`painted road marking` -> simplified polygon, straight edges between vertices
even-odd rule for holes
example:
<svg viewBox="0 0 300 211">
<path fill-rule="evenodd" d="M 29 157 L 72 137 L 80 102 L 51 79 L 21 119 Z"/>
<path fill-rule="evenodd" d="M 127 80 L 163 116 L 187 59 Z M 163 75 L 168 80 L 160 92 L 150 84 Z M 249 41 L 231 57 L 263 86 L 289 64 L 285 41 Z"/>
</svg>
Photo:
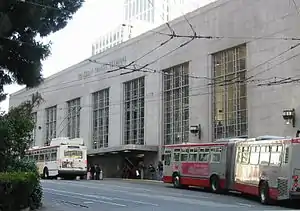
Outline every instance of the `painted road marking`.
<svg viewBox="0 0 300 211">
<path fill-rule="evenodd" d="M 144 191 L 144 189 L 132 187 L 126 187 L 128 188 L 123 187 L 123 189 L 130 189 L 130 192 L 129 192 L 125 190 L 119 190 L 118 186 L 117 187 L 118 189 L 111 189 L 116 186 L 114 185 L 105 184 L 101 184 L 97 183 L 92 185 L 94 186 L 90 186 L 91 183 L 84 183 L 89 185 L 89 186 L 76 183 L 68 182 L 66 183 L 60 183 L 59 184 L 66 185 L 81 187 L 85 188 L 96 189 L 98 190 L 99 188 L 98 187 L 100 186 L 101 186 L 101 190 L 106 190 L 112 192 L 126 193 L 126 194 L 130 193 L 134 189 L 135 191 L 139 191 L 140 190 Z M 212 197 L 204 196 L 197 196 L 189 194 L 186 193 L 188 192 L 182 193 L 173 193 L 168 192 L 167 194 L 171 195 L 169 196 L 180 197 L 190 198 L 199 199 L 209 199 Z M 145 189 L 147 193 L 157 195 L 165 195 L 161 193 L 163 192 L 161 191 L 155 191 L 147 189 Z M 52 182 L 48 182 L 50 183 L 57 184 L 59 183 Z"/>
<path fill-rule="evenodd" d="M 110 187 L 125 189 L 132 189 L 132 187 L 130 186 L 113 185 L 109 184 L 105 184 L 97 183 L 86 181 L 81 181 L 81 183 L 89 184 L 94 183 L 95 185 L 97 184 L 99 186 L 107 186 L 109 185 Z M 141 188 L 135 187 L 136 191 L 137 190 L 148 192 L 151 192 L 151 190 L 145 188 Z M 78 184 L 78 182 L 70 181 L 64 181 L 63 184 L 69 183 L 70 184 Z"/>
<path fill-rule="evenodd" d="M 110 197 L 101 196 L 97 195 L 83 194 L 75 192 L 72 192 L 55 189 L 45 188 L 44 189 L 58 192 L 77 195 L 84 196 L 84 197 L 100 199 L 105 200 L 111 200 L 109 201 L 115 200 L 127 202 L 131 202 L 131 203 L 147 205 L 155 206 L 159 206 L 158 204 L 154 204 L 154 203 L 140 201 L 127 199 L 124 198 Z"/>
<path fill-rule="evenodd" d="M 85 201 L 84 204 L 93 204 L 95 202 L 89 201 Z"/>
<path fill-rule="evenodd" d="M 213 207 L 227 207 L 236 208 L 240 207 L 240 206 L 232 204 L 218 203 L 212 201 L 200 200 L 188 198 L 177 197 L 162 195 L 160 193 L 160 195 L 140 193 L 126 192 L 129 195 L 140 197 L 144 197 L 148 198 L 161 200 L 166 201 L 172 201 L 178 203 L 182 203 L 189 204 L 206 206 Z M 47 188 L 45 189 L 50 190 L 65 193 L 72 195 L 72 194 L 79 195 L 86 197 L 97 198 L 102 199 L 101 196 L 94 195 L 90 195 L 77 193 Z M 135 201 L 124 199 L 121 200 L 129 202 L 133 202 Z M 150 204 L 146 202 L 143 204 Z M 112 199 L 114 199 L 115 198 L 113 196 Z M 152 206 L 154 204 L 151 203 Z M 116 197 L 115 199 L 118 200 Z M 156 205 L 156 206 L 160 206 L 158 205 Z"/>
<path fill-rule="evenodd" d="M 236 203 L 239 205 L 248 207 L 252 207 L 254 206 L 249 204 L 243 203 Z"/>
<path fill-rule="evenodd" d="M 70 194 L 70 195 L 58 193 L 54 193 L 49 191 L 44 191 L 48 189 L 47 188 L 43 188 L 44 192 L 48 193 L 49 194 L 63 196 L 68 197 L 75 198 L 87 201 L 89 201 L 87 200 L 99 203 L 107 204 L 121 207 L 125 207 L 128 205 L 121 204 L 110 202 L 99 200 L 95 200 L 82 197 L 78 196 L 75 196 Z M 84 196 L 84 194 L 79 194 L 82 195 Z M 70 191 L 69 193 L 71 193 Z"/>
</svg>

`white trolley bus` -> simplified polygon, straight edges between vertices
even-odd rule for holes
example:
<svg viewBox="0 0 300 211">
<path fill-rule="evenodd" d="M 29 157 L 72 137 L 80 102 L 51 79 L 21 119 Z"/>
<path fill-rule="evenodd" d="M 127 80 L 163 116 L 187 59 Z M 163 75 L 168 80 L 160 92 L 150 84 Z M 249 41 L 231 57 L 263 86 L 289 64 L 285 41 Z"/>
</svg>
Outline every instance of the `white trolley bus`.
<svg viewBox="0 0 300 211">
<path fill-rule="evenodd" d="M 169 145 L 165 146 L 164 153 L 164 175 L 163 179 L 165 183 L 173 183 L 174 187 L 193 186 L 198 186 L 206 188 L 210 188 L 212 192 L 231 191 L 237 191 L 243 193 L 259 196 L 262 204 L 268 204 L 273 200 L 300 199 L 300 183 L 298 183 L 300 176 L 300 138 L 269 137 L 265 136 L 264 137 L 248 139 L 231 139 L 219 141 L 212 143 L 191 144 Z"/>
<path fill-rule="evenodd" d="M 71 139 L 63 137 L 51 139 L 50 146 L 40 147 L 33 147 L 29 149 L 26 153 L 27 158 L 35 160 L 42 178 L 46 179 L 50 177 L 75 178 L 79 175 L 82 179 L 86 175 L 87 171 L 87 149 L 84 145 L 83 139 L 79 138 Z"/>
</svg>

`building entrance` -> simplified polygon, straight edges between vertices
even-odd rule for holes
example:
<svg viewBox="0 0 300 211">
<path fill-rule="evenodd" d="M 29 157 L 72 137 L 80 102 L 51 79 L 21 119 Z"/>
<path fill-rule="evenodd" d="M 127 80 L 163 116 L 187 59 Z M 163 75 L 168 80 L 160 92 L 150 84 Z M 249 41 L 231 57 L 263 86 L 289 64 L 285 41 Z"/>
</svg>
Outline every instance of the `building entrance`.
<svg viewBox="0 0 300 211">
<path fill-rule="evenodd" d="M 141 178 L 143 177 L 144 161 L 144 155 L 142 154 L 137 154 L 139 155 L 124 156 L 124 164 L 122 178 L 133 179 Z"/>
</svg>

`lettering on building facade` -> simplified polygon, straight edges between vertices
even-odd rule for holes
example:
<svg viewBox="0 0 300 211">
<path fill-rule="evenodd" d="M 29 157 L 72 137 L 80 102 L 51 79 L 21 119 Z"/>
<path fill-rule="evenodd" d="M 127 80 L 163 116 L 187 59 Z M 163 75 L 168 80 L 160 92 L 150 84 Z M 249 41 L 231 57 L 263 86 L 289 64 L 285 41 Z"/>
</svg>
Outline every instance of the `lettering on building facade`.
<svg viewBox="0 0 300 211">
<path fill-rule="evenodd" d="M 108 62 L 103 62 L 103 64 L 97 64 L 97 66 L 96 67 L 92 67 L 87 70 L 84 71 L 78 74 L 78 78 L 79 80 L 83 80 L 97 74 L 98 73 L 105 71 L 111 70 L 119 67 L 122 66 L 126 65 L 126 56 L 125 56 L 118 59 Z M 102 63 L 100 60 L 99 63 Z"/>
</svg>

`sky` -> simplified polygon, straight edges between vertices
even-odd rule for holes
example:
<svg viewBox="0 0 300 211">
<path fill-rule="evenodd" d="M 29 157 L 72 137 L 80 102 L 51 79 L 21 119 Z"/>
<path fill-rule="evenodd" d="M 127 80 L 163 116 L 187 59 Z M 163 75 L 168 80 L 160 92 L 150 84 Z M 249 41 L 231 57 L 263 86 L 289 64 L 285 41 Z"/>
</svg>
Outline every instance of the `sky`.
<svg viewBox="0 0 300 211">
<path fill-rule="evenodd" d="M 43 76 L 47 77 L 79 62 L 91 56 L 92 50 L 92 44 L 99 36 L 116 27 L 117 25 L 122 23 L 122 8 L 124 0 L 87 0 L 84 4 L 77 12 L 65 28 L 49 36 L 43 40 L 47 42 L 51 40 L 52 44 L 51 49 L 51 55 L 43 63 Z M 4 89 L 5 93 L 11 94 L 19 90 L 25 86 L 14 85 L 5 86 Z M 194 6 L 202 6 L 215 0 L 190 0 L 193 7 Z M 1 110 L 7 111 L 9 104 L 9 96 L 6 100 L 0 103 Z"/>
</svg>

